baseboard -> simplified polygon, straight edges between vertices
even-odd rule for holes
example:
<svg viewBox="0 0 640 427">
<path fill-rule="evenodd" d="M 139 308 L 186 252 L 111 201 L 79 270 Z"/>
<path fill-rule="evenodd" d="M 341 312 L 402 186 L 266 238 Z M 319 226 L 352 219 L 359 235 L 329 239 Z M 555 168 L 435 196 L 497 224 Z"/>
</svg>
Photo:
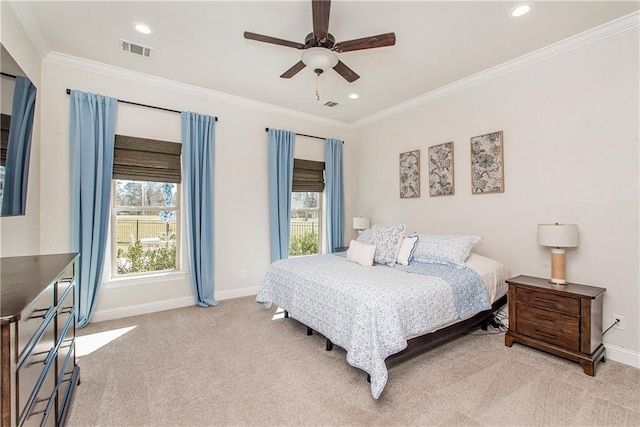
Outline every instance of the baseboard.
<svg viewBox="0 0 640 427">
<path fill-rule="evenodd" d="M 167 310 L 195 305 L 194 297 L 190 296 L 169 300 L 159 301 L 150 303 L 126 306 L 117 308 L 98 311 L 95 312 L 91 319 L 91 323 L 145 314 Z"/>
<path fill-rule="evenodd" d="M 229 299 L 249 296 L 252 295 L 256 295 L 259 289 L 259 286 L 254 286 L 232 290 L 215 292 L 216 300 L 220 300 L 218 301 Z"/>
<path fill-rule="evenodd" d="M 640 368 L 640 353 L 634 352 L 622 347 L 617 346 L 609 344 L 605 344 L 606 351 L 605 355 L 607 359 L 622 363 L 636 368 Z"/>
<path fill-rule="evenodd" d="M 91 320 L 92 323 L 151 313 L 189 306 L 195 305 L 194 297 L 190 296 L 170 300 L 166 300 L 143 304 L 126 306 L 113 309 L 103 310 L 95 312 Z M 215 292 L 216 300 L 220 301 L 235 298 L 248 296 L 257 294 L 259 286 L 250 287 L 225 291 Z"/>
</svg>

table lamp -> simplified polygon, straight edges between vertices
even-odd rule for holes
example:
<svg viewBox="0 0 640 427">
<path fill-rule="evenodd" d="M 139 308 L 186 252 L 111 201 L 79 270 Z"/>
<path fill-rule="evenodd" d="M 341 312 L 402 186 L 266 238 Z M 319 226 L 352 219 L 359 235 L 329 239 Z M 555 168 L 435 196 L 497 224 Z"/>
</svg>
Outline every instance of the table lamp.
<svg viewBox="0 0 640 427">
<path fill-rule="evenodd" d="M 364 217 L 354 217 L 353 220 L 353 228 L 358 231 L 359 235 L 364 230 L 369 228 L 370 226 L 370 218 Z"/>
<path fill-rule="evenodd" d="M 551 247 L 552 262 L 551 271 L 551 283 L 560 284 L 566 284 L 565 269 L 565 247 L 578 247 L 578 230 L 577 225 L 573 224 L 538 224 L 537 229 L 537 239 L 539 245 Z"/>
</svg>

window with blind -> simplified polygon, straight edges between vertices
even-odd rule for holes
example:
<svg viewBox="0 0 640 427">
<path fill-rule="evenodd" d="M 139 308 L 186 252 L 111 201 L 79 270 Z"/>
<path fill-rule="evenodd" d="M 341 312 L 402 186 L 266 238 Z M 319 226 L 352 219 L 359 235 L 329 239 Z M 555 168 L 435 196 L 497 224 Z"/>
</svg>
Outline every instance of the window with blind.
<svg viewBox="0 0 640 427">
<path fill-rule="evenodd" d="M 181 144 L 171 142 L 116 135 L 112 187 L 112 260 L 112 275 L 117 276 L 171 271 L 179 269 L 180 221 Z"/>
<path fill-rule="evenodd" d="M 290 256 L 317 254 L 321 252 L 322 196 L 324 189 L 324 162 L 294 159 L 294 165 L 292 191 L 292 201 L 290 227 L 290 245 L 289 250 Z"/>
<path fill-rule="evenodd" d="M 4 179 L 5 169 L 7 157 L 8 141 L 10 127 L 11 115 L 0 114 L 0 206 L 2 206 Z"/>
</svg>

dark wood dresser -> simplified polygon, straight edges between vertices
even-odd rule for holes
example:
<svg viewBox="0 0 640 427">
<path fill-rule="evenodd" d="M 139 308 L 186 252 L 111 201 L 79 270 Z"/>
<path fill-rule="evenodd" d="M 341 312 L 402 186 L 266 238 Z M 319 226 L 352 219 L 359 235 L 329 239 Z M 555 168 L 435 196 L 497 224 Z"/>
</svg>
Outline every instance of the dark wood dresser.
<svg viewBox="0 0 640 427">
<path fill-rule="evenodd" d="M 0 258 L 1 315 L 0 319 L 1 341 L 1 426 L 51 426 L 64 425 L 68 414 L 75 389 L 79 381 L 79 368 L 76 363 L 75 346 L 75 286 L 77 253 Z"/>
<path fill-rule="evenodd" d="M 604 346 L 602 342 L 602 302 L 605 288 L 570 283 L 565 285 L 552 284 L 546 279 L 521 275 L 508 280 L 509 329 L 505 336 L 505 345 L 511 347 L 515 341 L 580 363 L 586 375 L 594 376 L 597 362 L 604 359 Z"/>
</svg>

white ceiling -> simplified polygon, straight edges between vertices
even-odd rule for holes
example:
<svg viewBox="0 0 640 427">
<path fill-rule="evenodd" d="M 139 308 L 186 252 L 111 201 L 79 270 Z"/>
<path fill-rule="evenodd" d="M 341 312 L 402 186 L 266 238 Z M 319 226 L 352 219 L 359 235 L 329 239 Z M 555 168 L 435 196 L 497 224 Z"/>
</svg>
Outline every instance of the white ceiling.
<svg viewBox="0 0 640 427">
<path fill-rule="evenodd" d="M 321 102 L 315 100 L 316 76 L 308 67 L 289 80 L 278 77 L 298 61 L 303 51 L 244 39 L 243 32 L 248 31 L 301 43 L 312 30 L 311 0 L 298 1 L 204 1 L 196 2 L 174 1 L 105 1 L 93 2 L 27 1 L 14 7 L 43 56 L 52 51 L 174 80 L 311 114 L 350 123 L 418 96 L 638 10 L 640 2 L 590 1 L 534 2 L 531 13 L 517 19 L 509 16 L 509 10 L 520 2 L 448 1 L 332 1 L 329 30 L 337 42 L 394 31 L 397 39 L 396 46 L 339 54 L 339 58 L 362 77 L 350 84 L 331 69 L 318 79 Z M 150 59 L 123 53 L 119 46 L 119 38 L 154 48 Z M 136 32 L 131 24 L 141 20 L 153 27 L 153 33 L 146 36 Z M 331 108 L 322 105 L 328 101 L 338 102 L 339 106 Z M 359 93 L 360 99 L 348 99 L 349 93 Z"/>
</svg>

